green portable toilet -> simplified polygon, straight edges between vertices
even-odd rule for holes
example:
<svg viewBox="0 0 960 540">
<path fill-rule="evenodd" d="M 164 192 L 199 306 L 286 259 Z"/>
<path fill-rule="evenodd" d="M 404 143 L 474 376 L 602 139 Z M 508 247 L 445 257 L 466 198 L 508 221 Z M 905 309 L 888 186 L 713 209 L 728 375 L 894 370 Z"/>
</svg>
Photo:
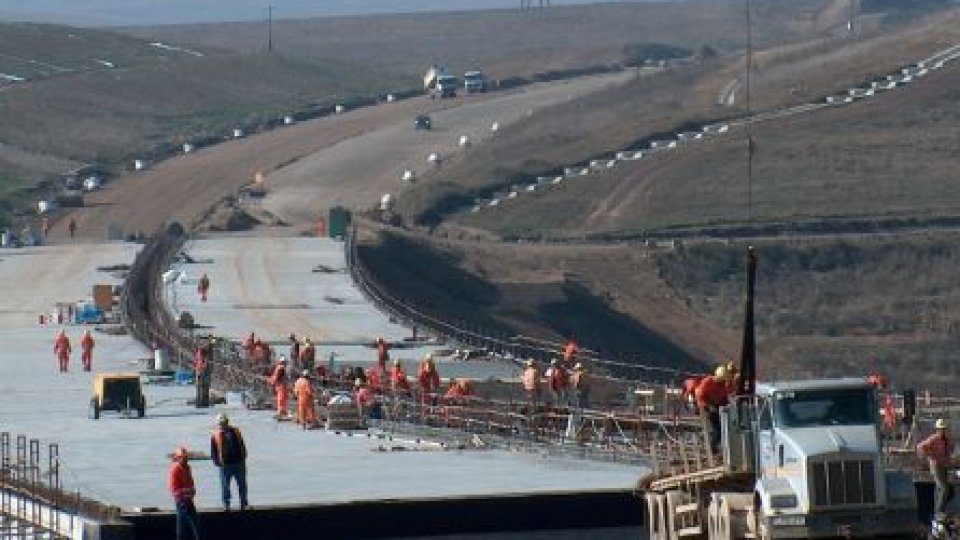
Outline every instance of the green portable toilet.
<svg viewBox="0 0 960 540">
<path fill-rule="evenodd" d="M 328 233 L 330 238 L 342 238 L 346 236 L 348 226 L 350 221 L 350 212 L 345 208 L 341 206 L 337 206 L 330 209 L 329 213 L 328 228 Z"/>
</svg>

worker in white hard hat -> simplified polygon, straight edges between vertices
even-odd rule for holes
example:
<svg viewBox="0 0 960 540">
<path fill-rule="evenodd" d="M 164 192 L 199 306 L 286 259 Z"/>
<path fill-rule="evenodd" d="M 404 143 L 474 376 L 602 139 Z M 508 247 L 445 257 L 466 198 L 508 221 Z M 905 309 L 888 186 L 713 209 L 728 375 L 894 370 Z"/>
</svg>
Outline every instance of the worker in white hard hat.
<svg viewBox="0 0 960 540">
<path fill-rule="evenodd" d="M 949 437 L 949 426 L 947 420 L 939 417 L 934 424 L 935 432 L 917 445 L 917 452 L 928 460 L 931 473 L 934 479 L 936 488 L 934 511 L 934 517 L 937 522 L 942 522 L 945 518 L 946 507 L 954 495 L 953 487 L 948 481 L 947 469 L 951 465 L 955 442 Z"/>
<path fill-rule="evenodd" d="M 725 366 L 719 365 L 713 375 L 705 376 L 696 387 L 695 395 L 698 408 L 704 420 L 704 425 L 712 452 L 715 456 L 719 454 L 721 434 L 720 429 L 720 407 L 727 405 L 728 399 L 727 372 Z"/>
</svg>

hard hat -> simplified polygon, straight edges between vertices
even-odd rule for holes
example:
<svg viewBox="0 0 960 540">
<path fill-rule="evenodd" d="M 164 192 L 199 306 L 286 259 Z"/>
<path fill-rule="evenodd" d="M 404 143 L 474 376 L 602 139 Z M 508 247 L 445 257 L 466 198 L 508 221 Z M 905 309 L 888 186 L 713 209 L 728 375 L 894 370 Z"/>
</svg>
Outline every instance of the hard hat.
<svg viewBox="0 0 960 540">
<path fill-rule="evenodd" d="M 582 370 L 584 369 L 582 364 L 578 362 L 579 363 L 576 363 L 573 369 L 576 370 Z"/>
<path fill-rule="evenodd" d="M 292 333 L 289 335 L 289 339 L 292 340 L 296 340 L 296 337 L 294 333 Z"/>
<path fill-rule="evenodd" d="M 734 361 L 733 360 L 729 360 L 725 365 L 727 371 L 731 372 L 735 372 L 739 370 L 738 369 Z"/>
<path fill-rule="evenodd" d="M 398 366 L 401 365 L 401 360 L 399 359 L 395 359 L 393 362 L 393 364 Z"/>
<path fill-rule="evenodd" d="M 716 378 L 722 379 L 726 378 L 727 373 L 727 369 L 723 366 L 722 365 L 717 367 L 714 374 Z"/>
<path fill-rule="evenodd" d="M 936 420 L 935 425 L 935 429 L 947 429 L 948 425 L 947 420 L 943 418 L 940 418 Z"/>
<path fill-rule="evenodd" d="M 222 425 L 226 425 L 229 423 L 229 419 L 227 415 L 223 413 L 219 413 L 216 418 L 217 424 Z"/>
<path fill-rule="evenodd" d="M 304 369 L 301 374 L 304 377 L 309 377 L 310 373 L 309 370 L 305 369 Z"/>
<path fill-rule="evenodd" d="M 187 459 L 189 455 L 188 450 L 184 447 L 178 447 L 173 454 L 173 460 L 182 460 Z"/>
<path fill-rule="evenodd" d="M 364 382 L 363 379 L 359 378 L 356 378 L 354 382 L 354 386 L 357 387 L 363 386 Z"/>
<path fill-rule="evenodd" d="M 532 358 L 528 358 L 525 364 L 528 367 L 533 367 L 535 363 L 535 360 Z"/>
<path fill-rule="evenodd" d="M 285 363 L 287 362 L 287 358 L 285 356 L 281 355 L 279 358 L 279 362 L 281 363 Z"/>
<path fill-rule="evenodd" d="M 377 337 L 377 342 L 382 342 L 380 343 L 384 342 L 384 338 L 382 337 Z"/>
<path fill-rule="evenodd" d="M 550 362 L 551 365 L 556 365 L 558 364 L 558 360 L 554 358 Z"/>
</svg>

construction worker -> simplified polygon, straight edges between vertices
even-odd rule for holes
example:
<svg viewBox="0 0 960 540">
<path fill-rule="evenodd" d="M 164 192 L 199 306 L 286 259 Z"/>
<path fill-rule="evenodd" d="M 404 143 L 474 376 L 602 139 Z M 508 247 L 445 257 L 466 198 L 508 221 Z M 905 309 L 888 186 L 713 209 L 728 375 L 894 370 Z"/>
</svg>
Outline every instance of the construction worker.
<svg viewBox="0 0 960 540">
<path fill-rule="evenodd" d="M 473 396 L 473 391 L 471 383 L 468 379 L 450 379 L 448 389 L 444 396 L 445 400 L 449 402 L 454 402 L 458 401 L 458 398 L 464 398 Z"/>
<path fill-rule="evenodd" d="M 291 333 L 288 338 L 290 343 L 288 354 L 288 358 L 299 368 L 300 349 L 300 344 L 295 334 Z"/>
<path fill-rule="evenodd" d="M 310 379 L 310 371 L 304 369 L 294 385 L 294 393 L 298 402 L 296 421 L 305 429 L 311 429 L 318 425 L 315 408 L 315 400 L 313 388 Z"/>
<path fill-rule="evenodd" d="M 563 366 L 568 369 L 574 365 L 576 356 L 579 351 L 578 345 L 575 339 L 571 338 L 566 344 L 563 351 Z"/>
<path fill-rule="evenodd" d="M 360 408 L 362 413 L 369 410 L 375 403 L 376 399 L 375 393 L 366 382 L 358 378 L 354 382 L 354 399 Z"/>
<path fill-rule="evenodd" d="M 202 302 L 206 302 L 210 285 L 210 280 L 205 272 L 201 277 L 198 282 L 198 292 L 200 296 Z"/>
<path fill-rule="evenodd" d="M 58 331 L 55 339 L 54 352 L 58 360 L 60 372 L 67 372 L 68 369 L 71 351 L 71 346 L 70 341 L 65 331 L 62 329 Z"/>
<path fill-rule="evenodd" d="M 316 353 L 315 348 L 310 338 L 306 338 L 303 349 L 300 352 L 299 360 L 301 369 L 311 372 L 314 370 Z"/>
<path fill-rule="evenodd" d="M 255 346 L 257 339 L 253 331 L 248 336 L 244 341 L 242 346 L 246 353 L 248 359 L 252 360 Z"/>
<path fill-rule="evenodd" d="M 84 334 L 81 340 L 82 353 L 81 358 L 84 371 L 91 372 L 92 362 L 92 356 L 95 343 L 94 339 L 92 337 L 90 330 L 85 330 Z"/>
<path fill-rule="evenodd" d="M 390 376 L 392 390 L 396 393 L 407 393 L 411 390 L 408 382 L 407 375 L 404 371 L 400 360 L 396 359 L 393 363 L 393 369 Z"/>
<path fill-rule="evenodd" d="M 528 402 L 533 405 L 537 404 L 539 400 L 540 388 L 540 375 L 534 359 L 530 358 L 525 363 L 524 369 L 521 374 L 521 383 L 523 390 Z"/>
<path fill-rule="evenodd" d="M 196 391 L 195 404 L 195 408 L 204 408 L 210 406 L 210 378 L 211 374 L 209 357 L 212 355 L 212 345 L 208 342 L 197 347 L 194 358 L 195 384 Z"/>
<path fill-rule="evenodd" d="M 48 217 L 44 216 L 42 219 L 41 225 L 42 235 L 45 240 L 48 237 L 51 227 L 50 221 Z"/>
<path fill-rule="evenodd" d="M 934 479 L 936 489 L 935 491 L 934 520 L 941 524 L 945 518 L 946 505 L 953 499 L 954 493 L 952 485 L 948 482 L 947 469 L 952 465 L 952 457 L 955 443 L 949 436 L 948 421 L 942 417 L 935 421 L 935 433 L 924 440 L 917 445 L 917 450 L 920 455 L 928 459 L 930 471 Z"/>
<path fill-rule="evenodd" d="M 181 447 L 176 450 L 173 455 L 173 462 L 168 474 L 168 486 L 174 499 L 176 511 L 176 540 L 186 540 L 188 530 L 193 539 L 199 540 L 203 538 L 202 531 L 194 502 L 196 491 L 191 469 L 188 463 L 188 449 Z"/>
<path fill-rule="evenodd" d="M 591 378 L 582 364 L 578 362 L 574 366 L 571 378 L 571 386 L 573 390 L 578 408 L 583 409 L 588 407 L 589 401 L 589 395 L 592 384 Z"/>
<path fill-rule="evenodd" d="M 287 357 L 281 356 L 270 377 L 269 382 L 275 391 L 277 412 L 277 421 L 286 418 L 288 411 L 288 401 L 289 395 L 286 378 Z"/>
<path fill-rule="evenodd" d="M 215 466 L 220 469 L 220 474 L 222 493 L 222 501 L 225 510 L 229 511 L 231 494 L 230 485 L 231 479 L 235 479 L 237 484 L 240 502 L 240 509 L 245 510 L 248 506 L 245 462 L 247 457 L 247 450 L 239 429 L 229 425 L 229 420 L 226 414 L 221 413 L 217 417 L 218 426 L 212 434 L 210 444 L 210 454 Z"/>
<path fill-rule="evenodd" d="M 378 392 L 382 390 L 384 380 L 386 379 L 386 371 L 381 368 L 378 363 L 378 365 L 370 367 L 366 372 L 365 383 L 371 387 L 371 389 Z"/>
<path fill-rule="evenodd" d="M 720 422 L 719 409 L 727 404 L 729 397 L 726 367 L 721 365 L 717 367 L 714 374 L 703 378 L 697 386 L 695 393 L 697 405 L 704 420 L 704 425 L 712 454 L 717 456 L 720 451 Z"/>
<path fill-rule="evenodd" d="M 378 337 L 376 342 L 378 354 L 377 360 L 381 370 L 386 373 L 388 363 L 390 359 L 389 352 L 389 346 L 383 337 Z"/>
<path fill-rule="evenodd" d="M 421 399 L 424 401 L 432 394 L 439 390 L 441 379 L 431 354 L 426 354 L 423 359 L 419 367 L 418 374 L 418 380 L 421 391 Z"/>
<path fill-rule="evenodd" d="M 554 404 L 558 406 L 566 404 L 567 391 L 569 382 L 567 372 L 557 359 L 553 359 L 549 368 L 545 374 L 546 379 L 547 378 Z"/>
<path fill-rule="evenodd" d="M 75 233 L 77 229 L 77 224 L 74 218 L 71 217 L 68 224 L 68 229 L 70 237 L 73 238 L 75 237 Z"/>
</svg>

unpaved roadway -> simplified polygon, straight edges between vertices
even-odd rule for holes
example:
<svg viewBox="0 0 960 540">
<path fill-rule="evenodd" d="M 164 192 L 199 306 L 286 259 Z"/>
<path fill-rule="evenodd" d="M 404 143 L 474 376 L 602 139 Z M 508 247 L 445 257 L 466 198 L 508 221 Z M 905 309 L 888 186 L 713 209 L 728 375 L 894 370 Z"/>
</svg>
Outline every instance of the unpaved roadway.
<svg viewBox="0 0 960 540">
<path fill-rule="evenodd" d="M 202 149 L 192 154 L 163 161 L 148 170 L 130 174 L 111 183 L 105 190 L 87 196 L 87 207 L 69 212 L 54 225 L 53 239 L 62 238 L 70 217 L 76 218 L 79 236 L 101 239 L 112 222 L 126 233 L 141 231 L 148 234 L 169 218 L 190 225 L 200 218 L 214 202 L 248 184 L 256 172 L 277 171 L 268 176 L 267 187 L 271 194 L 265 205 L 298 224 L 311 223 L 328 208 L 337 204 L 372 206 L 381 194 L 397 187 L 404 166 L 424 166 L 427 153 L 454 148 L 461 133 L 479 138 L 495 119 L 504 127 L 533 110 L 622 82 L 634 74 L 625 72 L 533 85 L 513 91 L 435 102 L 423 97 L 350 111 Z M 432 114 L 438 127 L 435 133 L 413 132 L 413 119 L 420 111 Z M 297 161 L 308 157 L 302 166 Z"/>
</svg>

